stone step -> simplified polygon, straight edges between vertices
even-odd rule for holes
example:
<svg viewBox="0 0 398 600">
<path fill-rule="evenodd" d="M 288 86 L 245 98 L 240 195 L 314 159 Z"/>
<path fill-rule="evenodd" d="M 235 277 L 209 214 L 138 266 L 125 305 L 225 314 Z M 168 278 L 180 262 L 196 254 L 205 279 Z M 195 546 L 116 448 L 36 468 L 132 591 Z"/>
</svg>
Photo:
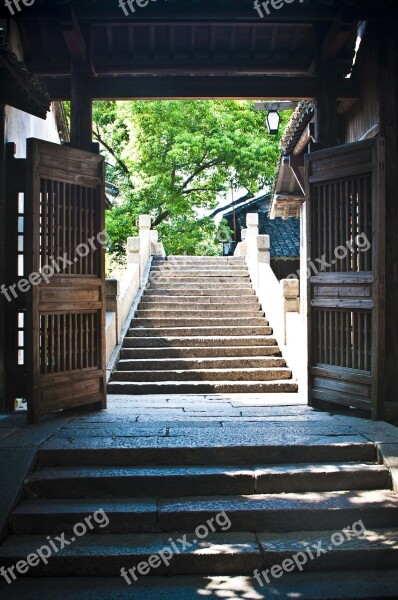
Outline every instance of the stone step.
<svg viewBox="0 0 398 600">
<path fill-rule="evenodd" d="M 188 466 L 199 465 L 203 466 L 222 465 L 255 465 L 259 464 L 278 465 L 305 463 L 322 463 L 350 462 L 373 463 L 377 462 L 377 450 L 373 443 L 362 441 L 343 441 L 338 443 L 329 440 L 323 442 L 312 436 L 296 442 L 289 439 L 282 443 L 256 443 L 250 439 L 245 443 L 236 442 L 233 446 L 225 437 L 221 444 L 219 438 L 196 441 L 194 445 L 188 443 L 184 446 L 180 441 L 166 438 L 157 440 L 155 445 L 147 444 L 149 446 L 126 444 L 122 447 L 116 447 L 111 439 L 107 445 L 106 440 L 98 441 L 94 439 L 77 439 L 66 448 L 64 439 L 53 439 L 38 449 L 38 464 L 40 468 L 51 467 L 65 467 L 110 466 L 115 467 L 134 466 Z"/>
<path fill-rule="evenodd" d="M 258 533 L 257 538 L 260 544 L 264 560 L 265 567 L 269 569 L 285 560 L 291 560 L 299 554 L 298 562 L 302 561 L 306 571 L 318 570 L 370 569 L 378 565 L 383 568 L 392 568 L 398 565 L 398 531 L 395 527 L 386 529 L 370 529 L 366 522 L 361 519 L 362 515 L 357 515 L 358 519 L 346 525 L 347 529 L 343 531 L 330 530 L 314 531 L 297 531 L 293 533 Z M 353 527 L 349 532 L 348 527 Z"/>
<path fill-rule="evenodd" d="M 182 310 L 172 306 L 168 309 L 162 309 L 161 305 L 156 305 L 156 307 L 149 310 L 141 310 L 141 305 L 135 314 L 135 317 L 139 319 L 166 319 L 179 318 L 183 319 L 188 317 L 191 318 L 205 318 L 216 319 L 220 318 L 225 320 L 227 317 L 233 319 L 264 318 L 264 312 L 258 309 L 249 311 L 233 310 L 211 310 L 211 305 L 205 305 L 207 308 L 193 310 Z M 188 307 L 185 304 L 185 309 Z"/>
<path fill-rule="evenodd" d="M 218 271 L 210 269 L 199 270 L 197 269 L 192 269 L 185 271 L 174 270 L 170 269 L 164 270 L 165 269 L 159 270 L 151 269 L 150 276 L 150 280 L 156 279 L 156 281 L 180 279 L 183 283 L 192 281 L 196 281 L 200 282 L 204 277 L 205 280 L 226 281 L 230 281 L 231 279 L 244 280 L 249 278 L 249 273 L 247 270 L 237 269 L 230 269 L 226 270 L 220 269 Z"/>
<path fill-rule="evenodd" d="M 158 500 L 158 521 L 160 529 L 164 531 L 174 531 L 178 529 L 192 531 L 217 513 L 226 512 L 232 524 L 231 531 L 265 531 L 278 533 L 300 531 L 339 530 L 361 519 L 368 529 L 389 527 L 393 528 L 398 527 L 398 496 L 390 490 L 361 491 L 345 491 L 272 494 L 262 494 L 246 496 L 208 496 Z"/>
<path fill-rule="evenodd" d="M 245 264 L 245 259 L 240 256 L 190 256 L 183 254 L 170 254 L 166 260 L 159 257 L 155 257 L 152 259 L 153 263 L 161 263 L 184 262 L 201 263 L 205 262 L 216 263 L 236 263 Z"/>
<path fill-rule="evenodd" d="M 286 536 L 298 551 L 302 543 L 310 540 L 321 531 L 339 531 L 361 521 L 368 531 L 381 528 L 397 529 L 398 525 L 398 498 L 389 490 L 359 490 L 351 492 L 337 491 L 274 494 L 194 496 L 141 501 L 134 501 L 130 497 L 105 499 L 99 504 L 97 498 L 81 499 L 39 500 L 24 501 L 13 514 L 11 524 L 21 535 L 31 526 L 31 532 L 45 528 L 40 522 L 47 518 L 48 526 L 44 532 L 70 532 L 74 525 L 101 508 L 109 518 L 108 532 L 113 533 L 138 533 L 135 527 L 156 532 L 193 531 L 221 512 L 230 521 L 230 532 L 265 532 L 262 539 L 270 537 L 274 541 L 276 550 L 276 539 Z M 0 559 L 7 555 L 6 543 L 0 547 Z M 100 540 L 105 532 L 97 527 Z M 308 532 L 304 538 L 297 534 L 302 531 Z M 143 520 L 141 526 L 138 521 L 140 512 Z M 360 508 L 354 506 L 358 502 Z"/>
<path fill-rule="evenodd" d="M 237 299 L 233 297 L 233 302 L 229 302 L 228 296 L 179 296 L 153 295 L 145 295 L 142 299 L 138 308 L 141 310 L 164 310 L 177 309 L 197 311 L 202 308 L 205 310 L 228 310 L 237 311 L 240 313 L 247 311 L 263 311 L 257 300 L 252 296 L 242 296 Z"/>
<path fill-rule="evenodd" d="M 103 598 L 122 600 L 153 600 L 154 598 L 180 600 L 199 600 L 205 596 L 223 598 L 244 598 L 248 600 L 285 600 L 295 598 L 306 600 L 377 600 L 397 599 L 398 569 L 382 569 L 376 570 L 374 566 L 365 570 L 307 571 L 301 572 L 297 569 L 292 573 L 287 572 L 279 579 L 271 579 L 272 588 L 270 597 L 270 586 L 263 580 L 261 586 L 253 576 L 239 576 L 235 575 L 211 576 L 187 575 L 139 577 L 137 583 L 131 578 L 134 591 L 120 575 L 113 577 L 72 577 L 64 578 L 50 577 L 44 578 L 24 577 L 9 585 L 4 584 L 2 591 L 2 600 L 28 600 L 58 599 L 60 589 L 64 600 L 91 600 Z"/>
<path fill-rule="evenodd" d="M 277 344 L 275 337 L 265 335 L 253 336 L 244 335 L 228 336 L 213 335 L 210 337 L 201 335 L 185 336 L 180 336 L 180 331 L 177 335 L 173 335 L 164 337 L 150 337 L 128 336 L 124 339 L 123 348 L 173 348 L 200 347 L 209 348 L 226 346 L 226 348 L 233 347 L 271 346 L 276 348 Z"/>
<path fill-rule="evenodd" d="M 209 383 L 214 381 L 227 382 L 256 382 L 289 380 L 293 377 L 291 370 L 281 367 L 273 368 L 249 368 L 235 369 L 231 368 L 217 369 L 192 369 L 176 371 L 158 370 L 136 371 L 130 370 L 126 371 L 118 370 L 113 372 L 111 376 L 111 382 L 148 382 L 152 383 L 159 382 L 171 382 L 188 381 L 192 382 L 197 381 Z M 121 370 L 123 365 L 119 365 Z"/>
<path fill-rule="evenodd" d="M 15 533 L 44 533 L 50 522 L 57 525 L 61 531 L 67 515 L 78 510 L 90 513 L 89 501 L 71 503 L 70 499 L 95 498 L 148 498 L 147 504 L 143 501 L 131 506 L 137 514 L 156 513 L 156 501 L 152 498 L 165 497 L 199 496 L 206 490 L 206 495 L 241 495 L 294 493 L 383 489 L 390 485 L 390 473 L 384 465 L 364 463 L 305 463 L 296 465 L 216 466 L 124 467 L 45 468 L 32 472 L 25 484 L 26 493 L 30 499 L 22 502 L 12 513 L 11 521 Z M 49 515 L 40 525 L 36 518 L 41 514 Z M 37 498 L 57 499 L 53 502 L 42 503 Z M 69 499 L 67 503 L 63 503 L 63 499 Z M 95 500 L 90 501 L 95 507 Z"/>
<path fill-rule="evenodd" d="M 141 395 L 156 394 L 200 394 L 243 393 L 298 393 L 298 383 L 289 380 L 273 381 L 231 381 L 227 380 L 223 381 L 207 381 L 207 377 L 204 381 L 191 380 L 183 381 L 174 381 L 176 380 L 149 383 L 141 382 L 115 381 L 109 381 L 107 389 L 109 394 Z"/>
<path fill-rule="evenodd" d="M 268 336 L 272 335 L 272 328 L 268 326 L 219 326 L 186 327 L 146 327 L 140 327 L 130 328 L 128 332 L 128 337 L 161 337 L 159 338 L 171 337 L 174 335 L 191 337 L 194 336 L 207 336 L 212 338 L 216 337 L 235 336 Z"/>
<path fill-rule="evenodd" d="M 194 274 L 197 273 L 204 273 L 209 271 L 213 271 L 217 274 L 221 271 L 228 273 L 234 273 L 237 271 L 248 273 L 248 270 L 246 266 L 242 264 L 230 264 L 226 265 L 224 264 L 220 265 L 216 263 L 212 264 L 191 265 L 189 264 L 185 265 L 171 264 L 166 263 L 161 265 L 156 265 L 151 267 L 151 273 L 169 273 L 167 272 L 183 273 L 190 272 Z"/>
<path fill-rule="evenodd" d="M 257 302 L 257 298 L 254 290 L 249 287 L 245 288 L 239 287 L 227 288 L 231 290 L 231 296 L 225 286 L 215 289 L 206 286 L 202 289 L 192 289 L 187 287 L 173 288 L 156 288 L 152 287 L 145 290 L 143 297 L 143 301 L 146 301 L 151 298 L 168 297 L 178 297 L 178 301 L 181 302 L 184 297 L 187 302 L 194 301 L 205 301 L 203 297 L 216 297 L 218 302 L 225 301 L 226 306 L 230 302 L 235 302 L 236 298 L 240 300 L 245 297 L 249 297 L 251 302 Z M 189 297 L 197 298 L 199 300 L 191 300 Z M 212 299 L 208 301 L 212 303 Z"/>
<path fill-rule="evenodd" d="M 213 279 L 208 281 L 204 280 L 199 281 L 194 279 L 185 281 L 178 280 L 174 281 L 169 279 L 162 281 L 158 277 L 154 282 L 150 281 L 145 290 L 164 290 L 168 289 L 172 290 L 191 291 L 210 290 L 219 291 L 232 290 L 236 290 L 239 294 L 238 290 L 249 290 L 254 292 L 252 285 L 248 280 L 241 280 L 234 282 L 231 280 L 224 281 L 221 277 L 220 280 Z"/>
<path fill-rule="evenodd" d="M 219 358 L 224 361 L 229 358 L 238 357 L 250 358 L 255 357 L 262 358 L 268 356 L 275 356 L 280 355 L 280 348 L 276 346 L 237 346 L 225 347 L 221 346 L 209 347 L 175 347 L 141 348 L 123 348 L 121 351 L 121 359 L 148 359 L 152 360 L 169 359 L 182 359 L 180 360 L 206 358 L 210 359 L 215 358 Z"/>
<path fill-rule="evenodd" d="M 184 371 L 188 369 L 202 370 L 207 369 L 238 369 L 253 368 L 262 369 L 280 367 L 286 367 L 286 362 L 283 358 L 277 357 L 250 357 L 232 358 L 223 356 L 218 358 L 180 358 L 176 359 L 170 358 L 158 358 L 152 357 L 146 360 L 128 359 L 122 358 L 118 364 L 118 369 L 122 371 L 135 371 L 137 370 L 148 371 L 152 370 L 157 371 L 161 370 L 170 371 Z"/>
<path fill-rule="evenodd" d="M 154 328 L 155 330 L 161 328 L 187 328 L 206 327 L 210 328 L 231 327 L 269 326 L 268 321 L 261 315 L 254 317 L 241 316 L 237 317 L 229 316 L 222 318 L 213 317 L 205 315 L 198 314 L 189 318 L 180 317 L 177 312 L 177 315 L 168 317 L 155 317 L 153 316 L 144 318 L 136 317 L 131 320 L 130 328 Z"/>
<path fill-rule="evenodd" d="M 101 534 L 89 533 L 77 539 L 65 548 L 53 553 L 46 566 L 41 560 L 31 571 L 35 577 L 45 576 L 49 577 L 62 576 L 120 576 L 121 569 L 132 569 L 154 555 L 158 555 L 166 548 L 170 548 L 170 536 L 180 552 L 175 551 L 173 557 L 170 553 L 170 561 L 163 561 L 158 557 L 159 562 L 154 569 L 147 569 L 152 575 L 192 574 L 252 573 L 254 569 L 261 567 L 262 563 L 259 545 L 254 534 L 245 532 L 233 533 L 226 531 L 222 533 L 210 533 L 204 540 L 189 534 L 186 538 L 177 530 L 172 537 L 169 533 L 144 534 L 112 534 L 100 530 Z M 10 536 L 0 549 L 0 563 L 7 568 L 15 564 L 48 543 L 47 539 L 43 534 L 29 536 Z M 213 520 L 215 530 L 221 530 Z M 137 579 L 142 578 L 135 569 Z"/>
</svg>

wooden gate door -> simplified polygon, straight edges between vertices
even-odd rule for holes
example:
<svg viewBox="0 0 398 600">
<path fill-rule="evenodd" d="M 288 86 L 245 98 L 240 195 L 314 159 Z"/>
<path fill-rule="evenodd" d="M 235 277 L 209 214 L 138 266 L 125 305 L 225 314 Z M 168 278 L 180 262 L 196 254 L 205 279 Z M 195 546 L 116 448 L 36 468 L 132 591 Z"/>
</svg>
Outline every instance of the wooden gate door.
<svg viewBox="0 0 398 600">
<path fill-rule="evenodd" d="M 309 403 L 314 404 L 324 401 L 351 406 L 370 411 L 373 418 L 383 418 L 383 370 L 385 255 L 384 246 L 384 140 L 379 138 L 312 153 L 306 158 L 307 186 L 306 218 L 307 224 L 309 284 L 308 288 L 309 318 Z"/>
<path fill-rule="evenodd" d="M 88 404 L 95 404 L 100 408 L 106 408 L 105 322 L 104 281 L 104 198 L 104 159 L 98 155 L 33 139 L 29 139 L 27 149 L 27 177 L 25 225 L 25 243 L 27 250 L 25 261 L 25 271 L 32 283 L 27 294 L 26 327 L 26 359 L 28 414 L 30 422 L 36 422 L 43 413 Z"/>
</svg>

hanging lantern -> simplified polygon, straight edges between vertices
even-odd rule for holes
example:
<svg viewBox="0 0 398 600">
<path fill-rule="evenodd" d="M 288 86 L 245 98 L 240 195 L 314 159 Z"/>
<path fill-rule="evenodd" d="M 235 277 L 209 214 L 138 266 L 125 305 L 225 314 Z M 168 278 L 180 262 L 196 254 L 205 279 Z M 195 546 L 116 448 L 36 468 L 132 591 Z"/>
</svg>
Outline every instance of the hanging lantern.
<svg viewBox="0 0 398 600">
<path fill-rule="evenodd" d="M 279 130 L 280 118 L 279 113 L 275 110 L 270 110 L 268 113 L 266 120 L 267 127 L 270 135 L 277 135 Z"/>
</svg>

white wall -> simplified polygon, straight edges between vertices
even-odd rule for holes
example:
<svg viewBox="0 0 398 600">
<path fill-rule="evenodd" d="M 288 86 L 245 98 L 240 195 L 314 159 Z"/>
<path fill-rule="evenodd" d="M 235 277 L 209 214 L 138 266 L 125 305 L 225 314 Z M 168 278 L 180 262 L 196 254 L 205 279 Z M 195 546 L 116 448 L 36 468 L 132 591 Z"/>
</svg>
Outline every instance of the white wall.
<svg viewBox="0 0 398 600">
<path fill-rule="evenodd" d="M 5 114 L 5 143 L 12 142 L 16 144 L 16 158 L 26 158 L 26 139 L 31 137 L 59 144 L 60 140 L 53 111 L 53 105 L 51 108 L 51 112 L 47 113 L 47 119 L 45 120 L 30 115 L 12 107 L 6 105 Z M 22 48 L 17 27 L 15 23 L 11 21 L 9 34 L 13 52 L 16 54 L 19 60 L 23 60 Z"/>
<path fill-rule="evenodd" d="M 6 105 L 5 114 L 5 143 L 12 142 L 16 144 L 16 158 L 26 158 L 26 140 L 31 137 L 59 144 L 60 140 L 52 107 L 51 111 L 47 115 L 46 121 L 30 115 L 12 107 Z"/>
</svg>

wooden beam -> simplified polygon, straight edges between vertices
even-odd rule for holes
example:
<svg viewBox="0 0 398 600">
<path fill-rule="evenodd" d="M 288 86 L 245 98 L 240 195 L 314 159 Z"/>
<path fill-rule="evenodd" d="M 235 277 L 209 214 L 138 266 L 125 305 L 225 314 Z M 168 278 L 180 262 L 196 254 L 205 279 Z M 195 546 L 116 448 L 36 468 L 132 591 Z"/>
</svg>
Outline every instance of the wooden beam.
<svg viewBox="0 0 398 600">
<path fill-rule="evenodd" d="M 283 10 L 274 10 L 262 20 L 259 15 L 254 9 L 252 2 L 216 0 L 206 0 L 190 2 L 187 0 L 181 3 L 149 2 L 145 8 L 137 8 L 135 12 L 131 17 L 127 17 L 116 1 L 103 3 L 75 3 L 76 14 L 79 20 L 88 20 L 92 22 L 125 22 L 130 18 L 138 23 L 153 24 L 157 20 L 167 22 L 186 22 L 191 21 L 245 24 L 258 23 L 294 23 L 332 21 L 340 9 L 333 5 L 327 6 L 318 2 L 309 2 L 305 4 L 298 2 L 283 6 Z M 387 17 L 395 6 L 395 1 L 389 6 L 375 6 L 374 0 L 359 0 L 356 5 L 342 7 L 344 20 L 379 20 Z M 58 7 L 47 3 L 42 5 L 38 3 L 29 8 L 29 18 L 50 18 L 58 15 Z M 4 7 L 0 8 L 0 15 L 9 11 Z"/>
<path fill-rule="evenodd" d="M 289 165 L 304 195 L 305 195 L 305 180 L 302 171 L 299 169 L 304 167 L 304 155 L 300 155 L 296 156 L 292 155 L 288 157 L 289 159 Z"/>
<path fill-rule="evenodd" d="M 147 99 L 217 99 L 290 100 L 312 100 L 320 94 L 320 84 L 315 78 L 295 77 L 238 76 L 158 77 L 143 77 L 112 77 L 94 78 L 92 82 L 92 98 L 99 100 L 115 99 L 122 100 Z M 68 100 L 71 96 L 71 87 L 70 78 L 57 79 L 49 78 L 40 78 L 53 100 Z M 360 98 L 359 82 L 353 79 L 338 79 L 335 83 L 335 89 L 338 98 Z"/>
<path fill-rule="evenodd" d="M 61 11 L 61 23 L 63 34 L 71 56 L 71 59 L 77 63 L 85 64 L 87 57 L 87 49 L 85 40 L 73 8 L 69 7 Z"/>
<path fill-rule="evenodd" d="M 324 61 L 335 60 L 339 55 L 352 35 L 356 36 L 356 23 L 351 22 L 343 23 L 341 11 L 335 19 L 325 37 L 322 46 L 322 58 Z"/>
<path fill-rule="evenodd" d="M 150 73 L 155 76 L 180 75 L 192 76 L 192 74 L 203 75 L 299 75 L 306 76 L 312 58 L 273 59 L 265 60 L 256 59 L 250 60 L 235 59 L 227 60 L 177 60 L 170 56 L 169 58 L 133 61 L 131 60 L 122 62 L 94 60 L 94 70 L 97 76 L 124 76 L 146 75 Z M 70 72 L 70 65 L 64 61 L 56 63 L 41 59 L 27 63 L 28 68 L 38 76 L 53 77 L 67 77 Z"/>
<path fill-rule="evenodd" d="M 293 154 L 296 156 L 300 155 L 306 147 L 311 141 L 315 141 L 314 124 L 310 122 L 305 129 L 296 145 L 295 150 L 294 148 Z"/>
</svg>

